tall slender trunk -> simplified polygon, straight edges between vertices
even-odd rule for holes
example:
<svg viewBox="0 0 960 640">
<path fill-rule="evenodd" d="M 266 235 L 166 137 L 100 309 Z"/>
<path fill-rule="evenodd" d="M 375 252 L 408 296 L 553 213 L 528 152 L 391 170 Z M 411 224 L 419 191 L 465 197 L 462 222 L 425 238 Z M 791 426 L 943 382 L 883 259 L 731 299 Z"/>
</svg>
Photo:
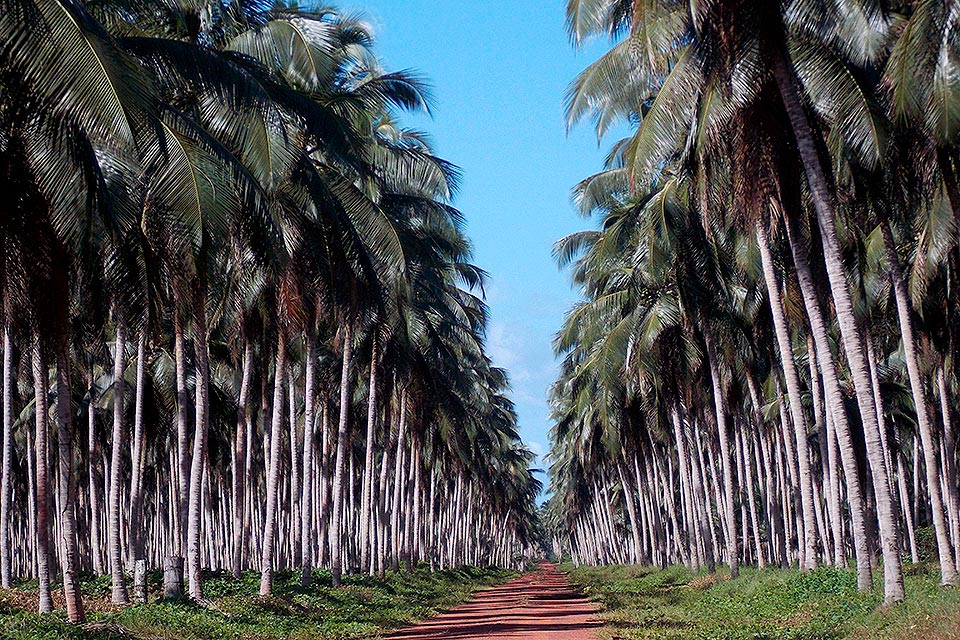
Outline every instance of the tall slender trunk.
<svg viewBox="0 0 960 640">
<path fill-rule="evenodd" d="M 387 566 L 387 555 L 389 547 L 389 524 L 388 520 L 389 490 L 388 476 L 391 457 L 389 445 L 389 438 L 386 440 L 381 458 L 378 486 L 377 519 L 376 571 L 381 578 L 385 578 Z M 389 428 L 385 431 L 389 435 Z M 436 549 L 433 554 L 436 556 Z"/>
<path fill-rule="evenodd" d="M 680 479 L 683 517 L 686 542 L 686 549 L 691 571 L 698 571 L 702 563 L 697 543 L 698 534 L 693 497 L 692 483 L 688 463 L 690 459 L 687 455 L 686 448 L 686 439 L 684 433 L 684 422 L 676 406 L 671 406 L 671 416 L 677 452 Z"/>
<path fill-rule="evenodd" d="M 232 527 L 233 541 L 231 563 L 234 577 L 241 577 L 244 543 L 247 533 L 245 529 L 247 496 L 246 491 L 247 460 L 250 444 L 247 437 L 249 428 L 248 407 L 253 365 L 254 345 L 252 338 L 244 337 L 245 345 L 242 363 L 241 382 L 238 400 L 237 427 L 233 457 L 233 481 L 232 485 L 233 509 Z"/>
<path fill-rule="evenodd" d="M 351 385 L 350 374 L 352 361 L 353 333 L 351 325 L 348 323 L 343 326 L 343 345 L 340 396 L 340 411 L 337 435 L 337 442 L 332 491 L 332 515 L 329 533 L 330 559 L 333 587 L 341 586 L 343 568 L 342 561 L 342 539 L 340 533 L 343 515 L 344 479 L 349 431 L 350 394 Z"/>
<path fill-rule="evenodd" d="M 896 458 L 898 482 L 897 482 L 901 505 L 904 505 L 903 514 L 907 529 L 908 545 L 911 555 L 911 561 L 915 564 L 920 562 L 919 553 L 916 540 L 915 527 L 906 484 L 907 473 L 905 468 L 903 450 L 895 452 Z"/>
<path fill-rule="evenodd" d="M 320 480 L 319 511 L 321 515 L 321 525 L 323 529 L 318 532 L 321 537 L 319 548 L 321 566 L 329 566 L 329 552 L 330 546 L 328 542 L 329 535 L 330 503 L 332 488 L 332 469 L 331 465 L 332 455 L 331 428 L 331 410 L 329 394 L 329 389 L 324 389 L 322 396 L 321 419 L 321 441 Z"/>
<path fill-rule="evenodd" d="M 270 456 L 268 468 L 266 505 L 261 552 L 261 579 L 259 591 L 261 596 L 270 595 L 272 592 L 273 580 L 274 541 L 277 527 L 278 488 L 279 490 L 281 436 L 283 428 L 284 406 L 284 381 L 286 370 L 286 352 L 287 348 L 286 333 L 283 327 L 278 327 L 277 345 L 274 374 L 273 411 L 271 430 Z"/>
<path fill-rule="evenodd" d="M 313 326 L 308 324 L 305 331 L 306 351 L 304 405 L 303 450 L 302 462 L 303 480 L 301 498 L 301 585 L 306 586 L 311 583 L 312 560 L 312 538 L 311 525 L 312 521 L 314 473 L 313 456 L 315 441 L 315 415 L 316 401 L 315 380 L 317 355 L 316 350 L 316 339 Z"/>
<path fill-rule="evenodd" d="M 377 374 L 379 366 L 378 359 L 378 339 L 374 328 L 371 350 L 371 361 L 369 375 L 369 387 L 367 417 L 367 426 L 360 513 L 360 537 L 361 571 L 365 572 L 370 571 L 370 535 L 373 522 L 373 511 L 371 507 L 373 497 L 374 461 L 374 451 L 376 430 L 377 402 Z"/>
<path fill-rule="evenodd" d="M 727 421 L 726 403 L 717 354 L 710 332 L 705 332 L 709 365 L 713 390 L 715 415 L 720 444 L 721 468 L 723 475 L 723 500 L 720 506 L 725 514 L 724 523 L 726 528 L 725 535 L 726 549 L 732 578 L 739 577 L 739 548 L 735 509 L 735 494 L 733 473 L 731 463 L 731 451 Z"/>
<path fill-rule="evenodd" d="M 50 564 L 51 553 L 50 542 L 51 533 L 50 510 L 50 476 L 48 447 L 49 443 L 47 368 L 39 335 L 35 335 L 32 359 L 32 366 L 35 400 L 35 421 L 36 431 L 35 440 L 36 508 L 36 558 L 39 593 L 39 613 L 50 613 L 54 609 L 51 595 Z"/>
<path fill-rule="evenodd" d="M 940 479 L 940 463 L 936 439 L 930 419 L 930 407 L 924 388 L 924 381 L 920 370 L 919 357 L 911 315 L 910 303 L 891 229 L 887 220 L 882 217 L 880 224 L 897 308 L 899 325 L 911 390 L 917 417 L 917 424 L 922 446 L 934 527 L 943 584 L 956 586 L 958 579 L 945 512 Z"/>
<path fill-rule="evenodd" d="M 846 555 L 843 528 L 843 521 L 841 513 L 840 472 L 838 465 L 839 450 L 837 435 L 832 410 L 828 407 L 825 413 L 825 418 L 827 434 L 827 462 L 830 472 L 829 478 L 830 486 L 830 502 L 829 506 L 831 522 L 833 527 L 833 551 L 834 565 L 839 567 L 846 566 Z"/>
<path fill-rule="evenodd" d="M 766 559 L 761 538 L 761 527 L 756 507 L 755 480 L 752 451 L 752 433 L 748 430 L 744 430 L 741 436 L 743 443 L 745 472 L 746 478 L 751 520 L 753 529 L 753 536 L 757 559 L 757 566 L 763 569 L 766 565 Z"/>
<path fill-rule="evenodd" d="M 185 329 L 181 311 L 175 306 L 174 311 L 174 356 L 176 387 L 176 417 L 177 451 L 177 529 L 174 537 L 176 541 L 176 555 L 182 558 L 187 555 L 187 527 L 189 507 L 189 478 L 191 464 L 190 449 L 191 445 L 188 427 L 188 397 L 185 346 Z"/>
<path fill-rule="evenodd" d="M 393 498 L 391 503 L 392 519 L 391 525 L 392 545 L 392 567 L 394 571 L 399 571 L 402 539 L 400 530 L 401 526 L 401 503 L 403 491 L 405 444 L 408 420 L 407 419 L 407 394 L 406 390 L 399 391 L 400 399 L 400 410 L 394 467 Z M 458 475 L 458 484 L 461 479 Z"/>
<path fill-rule="evenodd" d="M 87 406 L 88 438 L 87 443 L 88 465 L 88 493 L 90 514 L 89 529 L 93 571 L 98 576 L 104 574 L 104 569 L 101 539 L 101 490 L 104 482 L 101 460 L 102 454 L 100 450 L 96 426 L 96 394 L 94 378 L 94 366 L 91 360 L 87 378 L 88 389 Z"/>
<path fill-rule="evenodd" d="M 289 452 L 290 456 L 289 487 L 289 508 L 290 526 L 283 529 L 289 533 L 289 543 L 291 559 L 299 558 L 302 552 L 300 534 L 300 527 L 295 524 L 300 521 L 302 483 L 300 457 L 302 457 L 301 440 L 298 428 L 297 413 L 296 384 L 292 365 L 287 364 L 285 373 L 287 380 L 287 390 L 289 410 Z"/>
<path fill-rule="evenodd" d="M 77 536 L 76 516 L 77 482 L 74 455 L 74 425 L 72 413 L 71 380 L 69 343 L 67 336 L 61 336 L 57 351 L 57 405 L 59 462 L 60 527 L 63 553 L 62 570 L 63 586 L 68 620 L 72 623 L 85 623 L 85 613 L 79 589 L 78 573 L 80 561 Z"/>
<path fill-rule="evenodd" d="M 936 379 L 941 416 L 944 427 L 944 446 L 946 453 L 944 457 L 944 465 L 947 480 L 945 500 L 948 506 L 948 513 L 952 514 L 951 522 L 953 530 L 952 536 L 955 548 L 957 572 L 960 572 L 960 482 L 958 482 L 957 461 L 957 439 L 951 414 L 950 393 L 946 378 L 945 365 L 941 362 L 936 371 Z"/>
<path fill-rule="evenodd" d="M 824 540 L 824 560 L 838 567 L 845 564 L 842 538 L 836 458 L 836 439 L 830 423 L 829 412 L 824 406 L 820 371 L 814 343 L 812 335 L 808 334 L 806 339 L 811 385 L 811 392 L 814 410 L 816 428 L 818 436 L 821 466 L 821 491 L 826 504 L 828 540 Z"/>
<path fill-rule="evenodd" d="M 130 546 L 129 563 L 132 567 L 133 562 L 144 557 L 145 534 L 143 519 L 143 493 L 144 457 L 145 452 L 143 416 L 144 410 L 144 393 L 146 358 L 146 329 L 142 328 L 138 334 L 137 349 L 136 382 L 133 440 L 131 450 L 131 488 L 130 492 L 129 541 Z"/>
<path fill-rule="evenodd" d="M 824 385 L 825 404 L 836 436 L 837 447 L 846 484 L 851 524 L 851 535 L 853 539 L 858 568 L 858 589 L 865 591 L 872 589 L 872 570 L 867 539 L 866 510 L 851 429 L 847 416 L 835 358 L 832 351 L 824 317 L 816 291 L 810 267 L 806 248 L 802 247 L 796 223 L 787 216 L 785 226 L 794 261 L 797 276 L 808 317 Z"/>
<path fill-rule="evenodd" d="M 189 579 L 189 595 L 195 600 L 203 599 L 201 565 L 201 530 L 202 520 L 201 503 L 209 424 L 209 402 L 210 380 L 209 357 L 209 336 L 207 323 L 206 294 L 203 283 L 198 283 L 194 291 L 193 310 L 193 328 L 196 376 L 195 403 L 195 430 L 190 471 L 187 526 L 187 571 Z"/>
<path fill-rule="evenodd" d="M 12 425 L 12 397 L 14 381 L 12 375 L 12 342 L 8 325 L 4 326 L 3 345 L 2 391 L 3 433 L 2 469 L 0 469 L 0 587 L 8 590 L 11 586 L 11 561 L 12 555 L 10 527 L 10 513 L 13 436 Z"/>
<path fill-rule="evenodd" d="M 793 424 L 799 468 L 799 478 L 804 535 L 802 559 L 804 559 L 803 570 L 814 570 L 817 564 L 813 493 L 813 475 L 810 465 L 810 457 L 807 436 L 807 424 L 801 401 L 800 381 L 792 349 L 789 329 L 769 244 L 769 237 L 764 223 L 760 221 L 755 228 L 760 251 L 769 304 L 772 314 L 781 366 L 784 375 L 790 412 Z"/>
<path fill-rule="evenodd" d="M 625 474 L 623 468 L 625 463 L 622 459 L 616 465 L 623 492 L 624 505 L 628 515 L 630 526 L 633 563 L 641 563 L 641 551 L 642 547 L 638 525 L 632 485 L 628 480 L 629 474 Z M 621 449 L 621 453 L 625 458 L 625 451 Z"/>
<path fill-rule="evenodd" d="M 885 600 L 889 602 L 901 601 L 904 596 L 902 564 L 899 553 L 899 537 L 886 465 L 881 447 L 871 383 L 863 352 L 863 336 L 856 320 L 836 229 L 832 194 L 818 154 L 812 130 L 790 71 L 784 58 L 782 54 L 776 58 L 774 75 L 793 130 L 820 228 L 824 252 L 824 260 L 843 344 L 849 366 L 864 427 L 867 450 L 873 480 L 884 562 L 884 584 Z"/>
<path fill-rule="evenodd" d="M 422 529 L 421 517 L 422 495 L 422 460 L 414 454 L 422 449 L 418 433 L 414 432 L 412 440 L 411 460 L 413 475 L 413 486 L 411 492 L 411 509 L 412 517 L 409 522 L 410 558 L 408 567 L 416 567 L 420 560 L 422 548 L 419 543 L 419 534 Z"/>
<path fill-rule="evenodd" d="M 111 458 L 109 501 L 109 550 L 108 554 L 112 583 L 112 603 L 125 605 L 130 603 L 125 583 L 124 570 L 121 548 L 121 503 L 122 455 L 125 445 L 126 430 L 124 422 L 125 402 L 125 384 L 124 380 L 126 341 L 126 323 L 117 310 L 113 372 L 114 376 L 113 389 L 113 428 Z"/>
</svg>

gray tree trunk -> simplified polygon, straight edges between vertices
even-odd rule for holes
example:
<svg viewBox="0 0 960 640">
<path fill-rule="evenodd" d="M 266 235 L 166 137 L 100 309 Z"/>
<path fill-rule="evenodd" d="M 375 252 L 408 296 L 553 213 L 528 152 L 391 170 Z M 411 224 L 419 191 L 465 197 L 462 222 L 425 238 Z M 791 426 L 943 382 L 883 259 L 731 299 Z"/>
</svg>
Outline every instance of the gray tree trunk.
<svg viewBox="0 0 960 640">
<path fill-rule="evenodd" d="M 944 457 L 944 466 L 947 480 L 945 500 L 948 505 L 948 512 L 951 516 L 952 536 L 956 558 L 955 567 L 960 573 L 960 482 L 958 482 L 957 461 L 957 441 L 950 406 L 950 395 L 943 362 L 937 367 L 936 378 L 941 416 L 944 428 L 944 446 L 946 453 Z"/>
<path fill-rule="evenodd" d="M 178 467 L 177 472 L 177 505 L 178 517 L 176 521 L 178 527 L 174 537 L 177 543 L 175 554 L 182 558 L 187 554 L 187 524 L 189 517 L 189 483 L 191 463 L 191 447 L 187 416 L 189 399 L 188 395 L 185 348 L 185 329 L 181 313 L 175 306 L 174 313 L 174 355 L 176 386 L 176 422 Z"/>
<path fill-rule="evenodd" d="M 330 559 L 333 587 L 339 587 L 342 581 L 343 563 L 341 529 L 344 505 L 344 486 L 349 427 L 350 395 L 351 384 L 350 375 L 352 362 L 353 338 L 352 326 L 345 324 L 343 328 L 343 346 L 340 394 L 340 411 L 337 435 L 336 460 L 334 470 L 332 492 L 332 515 L 329 533 Z"/>
<path fill-rule="evenodd" d="M 281 326 L 278 330 L 274 375 L 273 410 L 271 429 L 270 455 L 268 467 L 266 504 L 261 551 L 261 578 L 259 592 L 262 597 L 272 593 L 273 577 L 274 543 L 277 526 L 278 488 L 279 490 L 281 437 L 283 430 L 284 406 L 284 381 L 286 370 L 286 353 L 287 347 L 285 331 Z"/>
<path fill-rule="evenodd" d="M 232 524 L 233 542 L 231 563 L 233 576 L 239 579 L 242 569 L 244 543 L 247 537 L 246 522 L 246 505 L 247 501 L 246 490 L 247 460 L 250 444 L 247 437 L 249 428 L 248 410 L 250 385 L 253 366 L 254 342 L 246 336 L 242 363 L 241 382 L 238 400 L 237 431 L 235 435 L 235 446 L 233 456 L 233 482 L 232 486 L 233 502 L 233 515 Z"/>
<path fill-rule="evenodd" d="M 301 510 L 301 585 L 306 586 L 311 583 L 312 559 L 312 533 L 311 529 L 312 519 L 314 474 L 313 455 L 315 440 L 315 415 L 316 401 L 315 380 L 317 355 L 314 327 L 306 326 L 306 347 L 303 440 Z"/>
<path fill-rule="evenodd" d="M 958 579 L 944 507 L 943 495 L 941 491 L 939 450 L 930 417 L 930 407 L 924 388 L 924 384 L 911 316 L 911 308 L 892 232 L 887 219 L 881 219 L 880 224 L 897 308 L 899 325 L 911 390 L 917 417 L 926 473 L 941 572 L 941 580 L 944 585 L 957 586 Z"/>
<path fill-rule="evenodd" d="M 391 503 L 392 519 L 391 525 L 392 543 L 392 567 L 394 571 L 398 571 L 400 566 L 402 541 L 401 524 L 401 502 L 404 491 L 403 481 L 405 477 L 404 470 L 405 446 L 407 427 L 407 394 L 405 390 L 400 390 L 400 413 L 394 465 L 393 499 Z"/>
<path fill-rule="evenodd" d="M 68 338 L 63 336 L 57 352 L 57 401 L 59 468 L 60 520 L 61 541 L 63 550 L 62 571 L 63 587 L 68 621 L 77 624 L 85 622 L 85 613 L 79 589 L 78 573 L 80 562 L 77 535 L 76 518 L 77 484 L 74 456 L 74 424 L 72 419 L 70 358 Z"/>
<path fill-rule="evenodd" d="M 770 309 L 772 314 L 781 366 L 787 391 L 788 402 L 793 425 L 799 469 L 799 478 L 804 535 L 803 548 L 801 556 L 804 560 L 802 570 L 814 570 L 817 564 L 813 493 L 813 475 L 810 464 L 810 456 L 807 438 L 807 424 L 802 405 L 800 381 L 792 348 L 789 328 L 780 293 L 780 289 L 769 245 L 769 239 L 765 225 L 762 221 L 756 225 L 756 233 L 761 256 Z"/>
<path fill-rule="evenodd" d="M 195 431 L 190 469 L 187 528 L 187 569 L 190 597 L 198 601 L 203 599 L 201 564 L 202 493 L 209 425 L 209 393 L 210 389 L 209 346 L 209 336 L 207 324 L 206 296 L 201 283 L 195 292 L 193 329 L 196 373 L 195 406 Z"/>
<path fill-rule="evenodd" d="M 87 378 L 88 386 L 87 411 L 88 429 L 87 451 L 88 457 L 88 494 L 90 514 L 89 529 L 93 571 L 98 576 L 104 574 L 104 568 L 101 539 L 101 491 L 104 481 L 101 460 L 102 454 L 100 450 L 96 427 L 96 392 L 94 378 L 93 363 L 91 362 Z"/>
<path fill-rule="evenodd" d="M 35 524 L 36 530 L 36 558 L 39 593 L 39 613 L 50 613 L 54 609 L 51 595 L 50 562 L 51 555 L 50 540 L 51 536 L 50 507 L 50 486 L 51 482 L 48 450 L 49 442 L 47 369 L 39 336 L 35 336 L 32 358 L 32 365 L 35 399 L 35 417 L 36 433 L 35 438 L 36 508 Z"/>
<path fill-rule="evenodd" d="M 125 446 L 126 431 L 124 423 L 125 387 L 124 377 L 126 342 L 126 331 L 125 322 L 117 313 L 114 357 L 113 408 L 113 428 L 111 458 L 109 502 L 109 549 L 108 554 L 112 583 L 112 603 L 123 605 L 129 604 L 129 598 L 125 583 L 123 559 L 121 548 L 121 505 L 122 453 Z"/>
<path fill-rule="evenodd" d="M 720 444 L 721 466 L 723 477 L 723 500 L 721 504 L 724 514 L 726 550 L 732 578 L 739 577 L 739 550 L 735 508 L 734 481 L 731 463 L 731 451 L 727 421 L 726 404 L 717 353 L 710 334 L 706 333 L 708 360 L 713 390 L 715 416 Z"/>
<path fill-rule="evenodd" d="M 377 423 L 377 376 L 379 365 L 378 340 L 375 327 L 371 350 L 371 362 L 370 367 L 365 452 L 361 494 L 360 519 L 360 564 L 362 572 L 371 572 L 370 558 L 371 554 L 370 536 L 374 518 L 372 507 L 374 471 L 374 452 Z"/>
<path fill-rule="evenodd" d="M 146 354 L 146 329 L 142 328 L 138 334 L 134 423 L 133 439 L 131 449 L 131 480 L 129 522 L 129 539 L 130 551 L 127 564 L 132 566 L 135 561 L 144 557 L 145 534 L 143 519 L 143 482 L 145 449 L 143 417 L 144 405 Z"/>
<path fill-rule="evenodd" d="M 778 57 L 775 66 L 774 75 L 795 136 L 821 233 L 825 264 L 842 340 L 854 385 L 864 427 L 867 450 L 873 480 L 884 562 L 884 589 L 886 602 L 900 602 L 904 596 L 902 564 L 899 553 L 899 535 L 877 421 L 871 383 L 863 352 L 863 336 L 857 324 L 835 225 L 832 194 L 821 164 L 813 134 L 790 70 L 782 57 Z"/>
<path fill-rule="evenodd" d="M 11 586 L 11 575 L 12 543 L 10 531 L 10 506 L 12 483 L 12 458 L 13 440 L 12 397 L 14 381 L 12 374 L 12 343 L 9 328 L 5 326 L 3 339 L 2 396 L 3 404 L 2 408 L 3 414 L 2 469 L 0 469 L 0 587 L 8 590 Z"/>
</svg>

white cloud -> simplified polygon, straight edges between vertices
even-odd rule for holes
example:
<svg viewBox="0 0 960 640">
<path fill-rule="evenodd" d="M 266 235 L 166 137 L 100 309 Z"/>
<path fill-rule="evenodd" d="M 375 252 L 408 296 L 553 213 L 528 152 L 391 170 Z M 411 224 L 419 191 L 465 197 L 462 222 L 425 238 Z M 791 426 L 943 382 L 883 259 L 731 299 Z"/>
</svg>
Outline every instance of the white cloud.
<svg viewBox="0 0 960 640">
<path fill-rule="evenodd" d="M 520 360 L 518 351 L 523 343 L 508 328 L 505 323 L 494 321 L 490 326 L 488 332 L 488 352 L 495 365 L 510 370 L 515 380 L 520 371 L 515 369 Z"/>
<path fill-rule="evenodd" d="M 547 453 L 547 447 L 543 443 L 536 441 L 532 441 L 527 443 L 528 448 L 539 458 L 543 458 Z"/>
<path fill-rule="evenodd" d="M 511 397 L 518 404 L 524 404 L 541 408 L 546 407 L 546 397 L 545 388 L 552 376 L 555 363 L 549 362 L 550 370 L 540 366 L 536 366 L 539 360 L 534 339 L 528 335 L 524 327 L 517 330 L 502 321 L 492 321 L 488 330 L 487 350 L 495 366 L 505 368 L 509 373 L 511 385 Z"/>
</svg>

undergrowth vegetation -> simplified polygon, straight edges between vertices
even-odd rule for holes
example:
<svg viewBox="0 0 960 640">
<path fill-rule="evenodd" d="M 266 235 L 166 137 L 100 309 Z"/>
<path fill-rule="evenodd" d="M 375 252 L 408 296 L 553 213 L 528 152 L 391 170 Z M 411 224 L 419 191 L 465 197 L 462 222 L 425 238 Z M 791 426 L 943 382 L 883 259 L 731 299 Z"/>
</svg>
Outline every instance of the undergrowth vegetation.
<svg viewBox="0 0 960 640">
<path fill-rule="evenodd" d="M 313 585 L 301 587 L 298 572 L 277 573 L 273 597 L 258 597 L 259 573 L 247 572 L 238 580 L 227 574 L 207 574 L 204 588 L 211 601 L 204 607 L 187 600 L 159 599 L 161 575 L 149 576 L 150 604 L 121 608 L 110 605 L 110 577 L 84 580 L 81 584 L 90 614 L 90 622 L 82 626 L 68 625 L 62 610 L 51 616 L 36 615 L 36 585 L 29 582 L 9 591 L 0 590 L 0 637 L 4 640 L 268 640 L 342 640 L 379 637 L 382 632 L 431 616 L 443 609 L 467 599 L 476 589 L 500 583 L 516 574 L 502 569 L 463 568 L 432 573 L 421 569 L 389 575 L 384 579 L 360 575 L 345 576 L 342 588 L 332 589 L 329 571 L 315 571 Z"/>
<path fill-rule="evenodd" d="M 905 603 L 885 608 L 880 584 L 870 593 L 858 593 L 856 572 L 825 567 L 806 574 L 796 570 L 743 568 L 740 578 L 731 581 L 728 573 L 694 575 L 680 565 L 661 570 L 629 566 L 575 568 L 565 565 L 572 581 L 603 608 L 602 617 L 607 624 L 600 638 L 686 640 L 833 640 L 837 639 L 918 640 L 960 640 L 960 590 L 939 587 L 939 574 L 924 565 L 907 566 Z"/>
</svg>

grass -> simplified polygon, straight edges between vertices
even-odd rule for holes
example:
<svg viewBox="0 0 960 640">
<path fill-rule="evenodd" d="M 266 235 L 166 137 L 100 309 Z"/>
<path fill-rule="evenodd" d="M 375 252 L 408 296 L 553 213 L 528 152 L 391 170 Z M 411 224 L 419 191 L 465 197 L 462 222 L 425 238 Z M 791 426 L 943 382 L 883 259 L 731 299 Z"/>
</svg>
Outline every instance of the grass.
<svg viewBox="0 0 960 640">
<path fill-rule="evenodd" d="M 388 575 L 385 579 L 363 576 L 344 576 L 344 587 L 331 589 L 329 572 L 316 571 L 314 584 L 305 588 L 299 585 L 299 573 L 276 573 L 273 597 L 258 597 L 259 574 L 249 573 L 237 580 L 227 574 L 208 575 L 204 592 L 213 602 L 213 608 L 201 607 L 187 600 L 167 600 L 152 598 L 148 605 L 119 608 L 109 605 L 110 587 L 109 576 L 84 580 L 81 586 L 88 609 L 89 624 L 79 627 L 67 624 L 63 610 L 44 616 L 36 614 L 36 585 L 27 583 L 9 591 L 0 590 L 0 638 L 8 640 L 343 640 L 380 637 L 381 633 L 420 620 L 467 599 L 477 589 L 503 582 L 517 574 L 501 569 L 460 568 L 431 574 L 424 569 Z M 151 594 L 159 594 L 161 576 L 153 573 L 150 577 Z"/>
<path fill-rule="evenodd" d="M 602 617 L 607 623 L 601 638 L 685 640 L 960 640 L 960 590 L 939 587 L 939 574 L 928 565 L 909 566 L 906 578 L 906 602 L 890 607 L 883 606 L 879 580 L 871 593 L 858 593 L 854 571 L 824 567 L 808 574 L 793 570 L 743 568 L 738 579 L 732 580 L 722 571 L 714 575 L 693 575 L 682 566 L 659 570 L 636 567 L 575 568 L 564 565 L 572 581 L 602 606 Z"/>
</svg>

